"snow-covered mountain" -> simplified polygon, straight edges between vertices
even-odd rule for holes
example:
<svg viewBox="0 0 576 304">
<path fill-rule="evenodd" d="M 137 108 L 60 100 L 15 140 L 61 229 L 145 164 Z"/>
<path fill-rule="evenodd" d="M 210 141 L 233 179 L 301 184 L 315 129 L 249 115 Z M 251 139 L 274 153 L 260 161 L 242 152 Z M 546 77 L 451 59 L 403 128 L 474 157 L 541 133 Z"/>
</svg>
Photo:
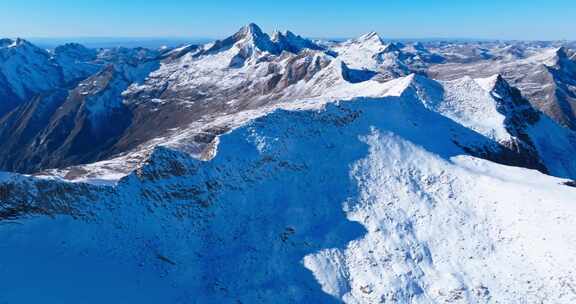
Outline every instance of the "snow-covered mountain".
<svg viewBox="0 0 576 304">
<path fill-rule="evenodd" d="M 574 303 L 576 298 L 572 284 L 576 279 L 576 229 L 572 226 L 576 213 L 576 135 L 562 117 L 546 110 L 566 105 L 576 74 L 573 52 L 553 44 L 515 43 L 391 42 L 371 33 L 344 42 L 322 43 L 288 32 L 265 33 L 253 23 L 227 38 L 213 43 L 158 50 L 120 48 L 95 50 L 71 43 L 46 52 L 22 40 L 0 40 L 0 156 L 0 177 L 0 278 L 0 303 L 69 303 L 137 302 L 153 303 Z M 528 85 L 542 76 L 539 90 Z M 557 97 L 546 95 L 552 82 Z"/>
<path fill-rule="evenodd" d="M 62 76 L 58 68 L 47 51 L 41 49 L 22 39 L 2 39 L 0 42 L 0 93 L 2 97 L 2 103 L 0 103 L 0 114 L 4 114 L 11 110 L 19 104 L 28 100 L 38 94 L 58 88 L 62 83 Z"/>
<path fill-rule="evenodd" d="M 522 92 L 537 109 L 545 113 L 557 122 L 574 130 L 576 126 L 576 118 L 574 110 L 576 103 L 576 84 L 574 80 L 576 61 L 573 50 L 555 45 L 543 48 L 530 46 L 516 45 L 511 45 L 503 48 L 507 52 L 513 53 L 502 57 L 502 48 L 498 47 L 494 50 L 495 55 L 483 60 L 473 60 L 465 64 L 457 63 L 440 64 L 431 67 L 429 73 L 431 77 L 448 80 L 461 77 L 465 75 L 476 77 L 488 77 L 494 74 L 500 74 L 504 77 L 513 85 L 519 88 Z"/>
</svg>

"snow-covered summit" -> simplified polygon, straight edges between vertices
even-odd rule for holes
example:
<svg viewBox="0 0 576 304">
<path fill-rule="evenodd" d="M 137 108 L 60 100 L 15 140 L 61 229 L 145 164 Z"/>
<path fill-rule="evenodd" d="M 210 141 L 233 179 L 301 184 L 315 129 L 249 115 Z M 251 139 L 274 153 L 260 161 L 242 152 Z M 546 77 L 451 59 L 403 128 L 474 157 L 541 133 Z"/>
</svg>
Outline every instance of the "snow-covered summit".
<svg viewBox="0 0 576 304">
<path fill-rule="evenodd" d="M 358 37 L 358 38 L 354 39 L 350 42 L 354 43 L 370 45 L 375 46 L 380 46 L 384 44 L 382 39 L 381 38 L 378 33 L 373 31 L 374 32 L 369 32 Z"/>
<path fill-rule="evenodd" d="M 269 35 L 265 33 L 254 23 L 249 24 L 244 26 L 237 32 L 233 35 L 223 40 L 219 40 L 215 42 L 206 49 L 205 53 L 209 54 L 227 50 L 234 47 L 245 52 L 253 52 L 257 51 L 266 52 L 273 54 L 278 54 L 279 50 L 276 44 L 271 40 Z"/>
</svg>

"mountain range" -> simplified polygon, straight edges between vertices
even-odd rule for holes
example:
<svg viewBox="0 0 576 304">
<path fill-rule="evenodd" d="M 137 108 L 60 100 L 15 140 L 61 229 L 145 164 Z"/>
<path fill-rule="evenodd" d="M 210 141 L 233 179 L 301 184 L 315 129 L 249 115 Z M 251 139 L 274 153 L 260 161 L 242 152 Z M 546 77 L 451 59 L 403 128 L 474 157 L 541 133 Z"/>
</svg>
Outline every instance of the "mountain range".
<svg viewBox="0 0 576 304">
<path fill-rule="evenodd" d="M 426 41 L 407 43 L 386 41 L 373 32 L 342 42 L 307 39 L 289 31 L 270 34 L 250 23 L 227 38 L 210 43 L 158 48 L 89 48 L 73 42 L 48 51 L 21 39 L 0 39 L 0 239 L 0 277 L 11 278 L 0 285 L 0 303 L 56 302 L 61 303 L 339 303 L 573 303 L 576 299 L 576 230 L 573 226 L 576 210 L 576 53 L 568 42 Z"/>
</svg>

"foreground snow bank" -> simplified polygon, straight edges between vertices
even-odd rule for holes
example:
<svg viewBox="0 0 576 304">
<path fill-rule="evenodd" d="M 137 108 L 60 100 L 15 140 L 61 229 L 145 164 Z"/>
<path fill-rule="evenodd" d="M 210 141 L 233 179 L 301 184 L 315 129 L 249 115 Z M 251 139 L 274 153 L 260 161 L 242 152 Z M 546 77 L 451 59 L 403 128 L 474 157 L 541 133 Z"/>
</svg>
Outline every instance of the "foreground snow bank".
<svg viewBox="0 0 576 304">
<path fill-rule="evenodd" d="M 468 156 L 459 156 L 447 161 L 391 133 L 375 131 L 364 139 L 370 146 L 369 156 L 354 164 L 352 174 L 360 188 L 358 201 L 348 204 L 348 218 L 362 224 L 368 231 L 367 235 L 348 244 L 345 250 L 325 250 L 305 258 L 305 265 L 313 271 L 325 291 L 350 303 L 574 303 L 576 294 L 570 286 L 576 278 L 574 262 L 576 257 L 575 232 L 572 221 L 576 215 L 576 190 L 561 185 L 561 181 L 530 170 L 503 166 Z"/>
</svg>

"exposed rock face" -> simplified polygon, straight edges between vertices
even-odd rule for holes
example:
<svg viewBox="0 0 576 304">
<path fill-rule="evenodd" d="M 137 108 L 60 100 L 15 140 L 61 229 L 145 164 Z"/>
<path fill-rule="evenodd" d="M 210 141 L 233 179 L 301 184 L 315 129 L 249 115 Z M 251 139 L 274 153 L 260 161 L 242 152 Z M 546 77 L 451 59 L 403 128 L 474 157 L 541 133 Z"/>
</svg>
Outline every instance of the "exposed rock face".
<svg viewBox="0 0 576 304">
<path fill-rule="evenodd" d="M 0 136 L 5 144 L 0 154 L 0 166 L 5 170 L 30 173 L 49 168 L 60 168 L 75 164 L 91 162 L 106 157 L 120 136 L 131 122 L 131 113 L 123 103 L 121 94 L 132 84 L 143 81 L 146 76 L 159 65 L 155 52 L 142 49 L 116 49 L 97 52 L 76 44 L 69 44 L 56 48 L 54 59 L 43 51 L 39 51 L 56 69 L 58 77 L 62 77 L 60 86 L 37 95 L 28 101 L 20 101 L 17 107 L 0 119 Z M 28 79 L 32 84 L 34 79 Z"/>
<path fill-rule="evenodd" d="M 553 118 L 563 124 L 573 129 L 576 129 L 576 57 L 574 57 L 574 52 L 562 47 L 557 50 L 554 57 L 551 65 L 546 67 L 551 78 L 548 83 L 552 82 L 553 91 L 550 92 L 554 102 L 541 100 L 541 104 L 549 107 L 542 109 Z"/>
<path fill-rule="evenodd" d="M 121 94 L 130 84 L 114 67 L 110 66 L 108 68 L 78 84 L 77 88 L 67 92 L 63 90 L 57 91 L 48 95 L 39 97 L 29 103 L 24 104 L 8 115 L 0 122 L 2 127 L 0 136 L 5 144 L 1 152 L 5 155 L 1 160 L 2 167 L 6 170 L 28 172 L 33 172 L 46 168 L 64 167 L 70 165 L 92 161 L 101 158 L 109 150 L 131 122 L 131 115 L 127 107 L 122 103 Z"/>
</svg>

